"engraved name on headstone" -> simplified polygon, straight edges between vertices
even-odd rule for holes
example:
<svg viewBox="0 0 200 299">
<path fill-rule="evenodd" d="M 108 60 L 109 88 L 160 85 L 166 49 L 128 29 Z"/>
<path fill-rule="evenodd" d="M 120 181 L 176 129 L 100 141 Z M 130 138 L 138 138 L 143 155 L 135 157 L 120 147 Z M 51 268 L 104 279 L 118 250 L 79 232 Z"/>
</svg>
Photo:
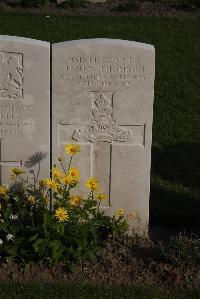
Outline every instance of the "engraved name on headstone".
<svg viewBox="0 0 200 299">
<path fill-rule="evenodd" d="M 137 212 L 139 217 L 133 221 L 132 226 L 137 233 L 147 234 L 149 215 L 150 170 L 154 88 L 154 60 L 155 53 L 154 46 L 128 41 L 105 39 L 90 39 L 54 44 L 52 48 L 52 66 L 53 70 L 52 85 L 53 90 L 52 115 L 53 160 L 56 164 L 56 157 L 63 153 L 64 143 L 79 143 L 81 147 L 81 152 L 75 159 L 74 163 L 80 166 L 83 184 L 88 177 L 95 176 L 100 180 L 103 192 L 109 195 L 108 201 L 102 208 L 106 209 L 107 213 L 114 213 L 117 208 L 124 208 L 125 213 Z"/>
<path fill-rule="evenodd" d="M 24 162 L 32 155 L 36 152 L 44 151 L 48 153 L 48 157 L 43 163 L 41 170 L 41 176 L 49 176 L 50 127 L 49 129 L 50 119 L 50 49 L 49 43 L 25 38 L 6 36 L 0 36 L 0 184 L 7 184 L 10 182 L 9 175 L 9 168 L 14 167 L 24 167 Z"/>
</svg>

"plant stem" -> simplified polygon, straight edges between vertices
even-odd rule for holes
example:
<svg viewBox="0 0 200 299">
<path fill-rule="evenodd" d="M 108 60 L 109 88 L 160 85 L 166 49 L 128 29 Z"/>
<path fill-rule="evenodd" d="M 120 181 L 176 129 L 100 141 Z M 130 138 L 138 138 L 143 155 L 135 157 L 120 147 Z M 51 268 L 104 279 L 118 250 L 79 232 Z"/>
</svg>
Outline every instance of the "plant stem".
<svg viewBox="0 0 200 299">
<path fill-rule="evenodd" d="M 31 188 L 35 185 L 30 184 L 27 179 L 26 181 L 23 177 L 19 176 L 18 176 L 20 180 L 21 180 L 25 183 L 28 184 Z"/>
<path fill-rule="evenodd" d="M 31 209 L 31 217 L 33 229 L 35 227 L 33 219 L 32 206 Z"/>
<path fill-rule="evenodd" d="M 38 164 L 38 169 L 36 178 L 35 182 L 35 186 L 36 188 L 36 183 L 37 183 L 40 171 L 40 161 Z"/>
<path fill-rule="evenodd" d="M 71 164 L 73 156 L 71 156 L 68 168 L 68 173 L 71 165 Z"/>
<path fill-rule="evenodd" d="M 52 211 L 52 191 L 48 191 L 49 193 L 50 202 L 50 206 L 49 207 L 50 211 Z"/>
<path fill-rule="evenodd" d="M 92 191 L 90 190 L 89 194 L 87 199 L 89 200 L 91 196 Z"/>
<path fill-rule="evenodd" d="M 34 184 L 32 186 L 35 192 L 36 179 L 35 174 L 33 169 L 32 171 Z"/>
<path fill-rule="evenodd" d="M 63 164 L 62 161 L 59 161 L 63 170 L 66 175 L 67 175 L 67 173 Z"/>
</svg>

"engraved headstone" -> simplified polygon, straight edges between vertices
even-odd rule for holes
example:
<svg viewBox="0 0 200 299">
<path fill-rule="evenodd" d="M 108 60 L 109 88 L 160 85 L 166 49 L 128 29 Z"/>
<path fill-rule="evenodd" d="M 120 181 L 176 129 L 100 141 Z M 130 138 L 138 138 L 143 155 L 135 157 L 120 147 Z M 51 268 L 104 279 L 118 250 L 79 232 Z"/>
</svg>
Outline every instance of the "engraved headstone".
<svg viewBox="0 0 200 299">
<path fill-rule="evenodd" d="M 132 227 L 138 234 L 146 234 L 148 229 L 149 210 L 150 174 L 152 127 L 153 111 L 155 54 L 154 47 L 150 45 L 128 41 L 105 39 L 93 39 L 59 43 L 52 46 L 52 66 L 53 70 L 52 85 L 53 93 L 52 112 L 53 160 L 56 164 L 56 157 L 63 154 L 64 143 L 77 143 L 81 145 L 81 151 L 74 161 L 74 165 L 80 166 L 82 183 L 89 177 L 97 177 L 100 181 L 103 192 L 108 194 L 108 201 L 102 206 L 108 214 L 112 214 L 119 208 L 123 208 L 126 213 L 138 212 L 138 217 L 132 220 Z"/>
<path fill-rule="evenodd" d="M 0 184 L 9 184 L 9 168 L 14 167 L 23 167 L 26 160 L 32 155 L 37 152 L 46 152 L 49 154 L 42 164 L 41 171 L 41 176 L 49 176 L 49 157 L 50 131 L 49 127 L 50 101 L 50 47 L 49 43 L 25 38 L 6 36 L 0 36 Z"/>
</svg>

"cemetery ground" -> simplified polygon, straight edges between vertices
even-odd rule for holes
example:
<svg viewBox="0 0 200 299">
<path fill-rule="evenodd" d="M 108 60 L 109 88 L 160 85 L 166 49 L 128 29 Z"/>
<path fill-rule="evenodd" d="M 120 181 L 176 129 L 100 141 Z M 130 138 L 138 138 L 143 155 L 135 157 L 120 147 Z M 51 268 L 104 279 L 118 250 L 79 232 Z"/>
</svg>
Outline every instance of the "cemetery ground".
<svg viewBox="0 0 200 299">
<path fill-rule="evenodd" d="M 199 238 L 200 216 L 200 188 L 199 184 L 200 170 L 200 135 L 199 122 L 200 104 L 199 100 L 200 94 L 199 80 L 200 68 L 199 54 L 200 50 L 200 18 L 178 18 L 106 17 L 54 16 L 27 14 L 0 13 L 0 34 L 20 36 L 38 39 L 53 42 L 85 38 L 105 37 L 129 40 L 153 44 L 156 50 L 156 69 L 152 161 L 150 211 L 150 230 L 151 242 L 141 239 L 125 240 L 118 243 L 107 243 L 100 263 L 82 263 L 77 266 L 72 274 L 65 274 L 61 264 L 51 269 L 43 265 L 30 265 L 22 269 L 15 265 L 2 265 L 0 278 L 6 282 L 0 286 L 1 293 L 0 298 L 35 298 L 33 296 L 55 298 L 97 298 L 199 298 L 200 292 L 195 287 L 199 286 L 200 244 Z M 66 281 L 73 283 L 81 282 L 77 285 L 65 285 Z M 108 282 L 112 287 L 100 286 Z M 38 282 L 36 278 L 43 279 L 44 283 Z M 30 280 L 36 280 L 34 284 L 29 284 Z M 152 283 L 157 286 L 151 287 Z M 176 235 L 174 239 L 169 238 Z M 179 289 L 185 287 L 190 289 Z"/>
</svg>

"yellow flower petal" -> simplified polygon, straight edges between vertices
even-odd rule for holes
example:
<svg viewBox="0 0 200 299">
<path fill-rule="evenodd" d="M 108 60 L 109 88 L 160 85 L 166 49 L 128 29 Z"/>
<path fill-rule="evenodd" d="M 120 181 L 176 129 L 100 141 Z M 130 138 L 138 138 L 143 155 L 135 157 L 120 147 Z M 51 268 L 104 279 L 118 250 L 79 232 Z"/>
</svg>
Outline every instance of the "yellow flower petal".
<svg viewBox="0 0 200 299">
<path fill-rule="evenodd" d="M 57 183 L 54 179 L 47 179 L 47 182 L 46 183 L 48 187 L 54 190 L 57 190 L 59 187 L 58 181 Z"/>
<path fill-rule="evenodd" d="M 43 179 L 39 180 L 38 184 L 40 188 L 44 188 L 48 185 L 47 184 L 48 179 Z"/>
<path fill-rule="evenodd" d="M 128 214 L 127 217 L 127 219 L 132 220 L 138 218 L 139 218 L 139 216 L 137 212 L 133 211 L 133 212 Z"/>
<path fill-rule="evenodd" d="M 5 196 L 8 191 L 8 188 L 5 186 L 0 186 L 0 195 Z"/>
<path fill-rule="evenodd" d="M 122 208 L 118 208 L 120 209 L 117 209 L 115 214 L 118 216 L 123 216 L 124 214 L 124 209 Z"/>
<path fill-rule="evenodd" d="M 89 190 L 94 191 L 98 191 L 99 189 L 99 181 L 95 178 L 93 177 L 89 179 L 86 181 L 86 186 Z"/>
<path fill-rule="evenodd" d="M 71 197 L 70 202 L 71 204 L 75 206 L 79 206 L 81 203 L 81 197 L 77 195 L 75 195 Z"/>
<path fill-rule="evenodd" d="M 30 204 L 35 204 L 36 202 L 36 198 L 34 196 L 30 195 L 27 200 Z"/>
<path fill-rule="evenodd" d="M 71 185 L 75 184 L 79 181 L 77 179 L 69 175 L 67 175 L 63 177 L 62 181 L 65 185 L 69 185 L 67 184 Z"/>
<path fill-rule="evenodd" d="M 62 170 L 56 167 L 54 167 L 51 172 L 52 172 L 52 176 L 55 178 L 59 178 L 63 176 L 63 174 Z"/>
<path fill-rule="evenodd" d="M 9 170 L 12 176 L 20 176 L 18 175 L 23 174 L 26 172 L 22 169 L 18 168 L 12 168 Z"/>
<path fill-rule="evenodd" d="M 96 199 L 100 201 L 107 199 L 108 196 L 107 195 L 102 193 L 99 193 L 95 195 Z"/>
<path fill-rule="evenodd" d="M 69 155 L 73 155 L 77 154 L 80 150 L 80 145 L 76 144 L 66 144 L 65 147 L 65 152 Z"/>
<path fill-rule="evenodd" d="M 61 222 L 65 221 L 69 219 L 69 215 L 67 209 L 63 208 L 58 208 L 55 212 L 55 217 Z"/>
<path fill-rule="evenodd" d="M 80 174 L 78 168 L 74 167 L 70 167 L 68 174 L 69 176 L 73 178 L 77 181 L 79 181 L 80 177 Z"/>
</svg>

